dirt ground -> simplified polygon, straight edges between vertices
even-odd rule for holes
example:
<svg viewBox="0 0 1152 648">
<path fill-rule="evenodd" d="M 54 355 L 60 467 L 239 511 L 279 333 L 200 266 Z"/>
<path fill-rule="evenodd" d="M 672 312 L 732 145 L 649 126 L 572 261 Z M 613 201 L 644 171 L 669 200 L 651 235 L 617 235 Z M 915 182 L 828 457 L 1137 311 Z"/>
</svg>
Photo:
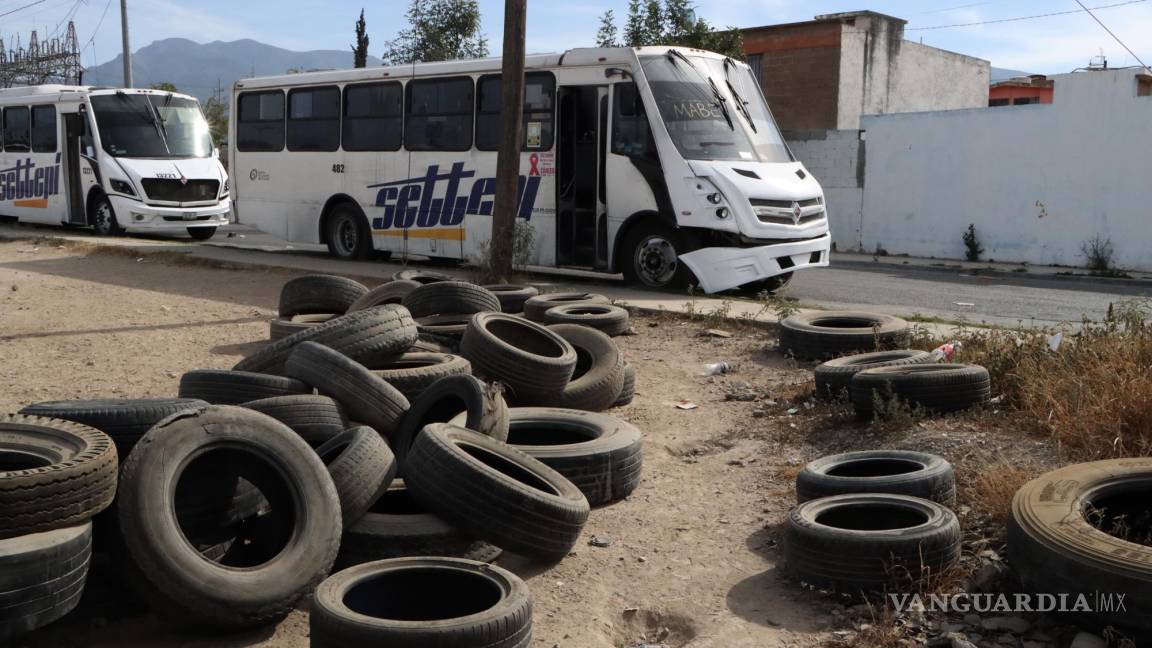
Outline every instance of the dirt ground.
<svg viewBox="0 0 1152 648">
<path fill-rule="evenodd" d="M 734 336 L 726 339 L 698 335 L 717 323 L 641 315 L 633 320 L 637 335 L 616 338 L 638 372 L 638 396 L 632 405 L 613 411 L 645 431 L 644 480 L 628 501 L 594 510 L 574 553 L 555 566 L 544 566 L 506 555 L 499 562 L 527 579 L 535 605 L 535 647 L 623 648 L 647 642 L 673 648 L 814 646 L 843 634 L 831 602 L 785 581 L 778 572 L 780 524 L 793 502 L 792 477 L 804 462 L 828 452 L 871 447 L 931 447 L 961 466 L 985 464 L 1009 453 L 1047 458 L 1042 442 L 983 432 L 972 422 L 921 423 L 899 436 L 860 428 L 846 417 L 810 415 L 803 400 L 792 400 L 812 380 L 810 371 L 769 350 L 773 342 L 763 330 L 723 324 Z M 0 411 L 11 411 L 44 399 L 174 396 L 181 373 L 194 368 L 228 368 L 264 341 L 282 283 L 296 274 L 271 270 L 223 269 L 175 264 L 163 259 L 58 247 L 54 242 L 0 241 Z M 303 648 L 308 645 L 306 603 L 275 628 L 224 637 L 196 638 L 172 634 L 155 617 L 118 610 L 106 590 L 92 584 L 93 595 L 71 617 L 16 644 L 29 647 L 66 646 L 136 647 L 263 646 Z M 704 362 L 730 361 L 735 371 L 723 377 L 699 377 Z M 587 544 L 592 535 L 611 537 L 612 545 L 602 548 Z M 677 409 L 680 400 L 692 401 L 696 409 Z"/>
</svg>

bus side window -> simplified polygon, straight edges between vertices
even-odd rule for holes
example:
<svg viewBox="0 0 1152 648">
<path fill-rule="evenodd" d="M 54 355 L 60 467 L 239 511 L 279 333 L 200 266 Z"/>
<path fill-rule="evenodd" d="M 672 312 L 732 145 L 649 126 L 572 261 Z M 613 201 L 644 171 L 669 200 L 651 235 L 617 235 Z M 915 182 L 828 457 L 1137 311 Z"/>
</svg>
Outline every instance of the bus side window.
<svg viewBox="0 0 1152 648">
<path fill-rule="evenodd" d="M 618 83 L 614 85 L 612 136 L 612 153 L 633 157 L 655 159 L 657 155 L 647 116 L 635 83 Z"/>
<path fill-rule="evenodd" d="M 474 111 L 475 107 L 473 81 L 471 77 L 411 80 L 406 87 L 405 131 L 404 138 L 405 148 L 410 151 L 464 151 L 472 149 Z"/>
<path fill-rule="evenodd" d="M 29 109 L 25 107 L 10 107 L 3 110 L 3 134 L 4 150 L 8 152 L 30 152 L 30 130 Z"/>
<path fill-rule="evenodd" d="M 287 146 L 290 151 L 335 151 L 339 148 L 341 136 L 340 127 L 340 90 L 334 86 L 316 88 L 294 89 L 288 92 L 289 106 L 287 128 Z"/>
<path fill-rule="evenodd" d="M 283 150 L 285 137 L 284 110 L 284 95 L 282 91 L 277 90 L 269 92 L 258 92 L 244 93 L 239 96 L 239 110 L 237 124 L 237 147 L 239 151 L 251 152 L 271 152 Z"/>
<path fill-rule="evenodd" d="M 399 82 L 346 85 L 344 91 L 343 148 L 347 151 L 395 151 L 401 148 L 403 121 L 402 113 L 403 89 Z"/>
<path fill-rule="evenodd" d="M 550 72 L 529 72 L 525 76 L 524 99 L 521 144 L 521 151 L 546 151 L 552 149 L 554 141 L 555 78 Z M 503 116 L 501 112 L 502 98 L 501 76 L 497 75 L 480 77 L 477 94 L 478 98 L 476 139 L 476 149 L 492 151 L 498 150 L 502 137 Z"/>
<path fill-rule="evenodd" d="M 53 153 L 57 151 L 57 118 L 55 105 L 42 105 L 32 107 L 31 120 L 31 128 L 32 132 L 31 143 L 33 152 L 42 153 Z"/>
</svg>

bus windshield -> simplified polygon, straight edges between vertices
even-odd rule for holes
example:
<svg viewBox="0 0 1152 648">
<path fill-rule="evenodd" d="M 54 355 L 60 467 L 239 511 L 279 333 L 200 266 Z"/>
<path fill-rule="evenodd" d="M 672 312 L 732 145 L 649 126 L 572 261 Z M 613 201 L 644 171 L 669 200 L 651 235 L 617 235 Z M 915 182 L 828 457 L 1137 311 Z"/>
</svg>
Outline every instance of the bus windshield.
<svg viewBox="0 0 1152 648">
<path fill-rule="evenodd" d="M 641 58 L 641 64 L 661 116 L 676 147 L 684 158 L 698 160 L 728 160 L 774 162 L 791 162 L 792 158 L 770 113 L 761 91 L 750 71 L 732 62 L 725 65 L 725 60 L 671 54 Z"/>
<path fill-rule="evenodd" d="M 196 101 L 171 95 L 149 95 L 119 93 L 112 95 L 98 95 L 90 98 L 103 148 L 114 157 L 159 159 L 204 158 L 211 156 L 213 148 L 209 127 Z"/>
</svg>

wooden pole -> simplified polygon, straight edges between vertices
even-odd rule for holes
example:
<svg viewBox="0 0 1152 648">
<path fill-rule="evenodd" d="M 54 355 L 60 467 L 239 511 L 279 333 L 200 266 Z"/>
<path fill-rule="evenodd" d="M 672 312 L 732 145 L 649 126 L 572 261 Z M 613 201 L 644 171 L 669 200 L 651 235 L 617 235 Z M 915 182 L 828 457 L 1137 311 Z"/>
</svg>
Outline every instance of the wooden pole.
<svg viewBox="0 0 1152 648">
<path fill-rule="evenodd" d="M 501 88 L 502 138 L 498 154 L 497 170 L 490 250 L 494 280 L 507 278 L 512 272 L 513 243 L 518 202 L 518 185 L 521 153 L 526 16 L 526 0 L 505 0 L 505 15 Z"/>
</svg>

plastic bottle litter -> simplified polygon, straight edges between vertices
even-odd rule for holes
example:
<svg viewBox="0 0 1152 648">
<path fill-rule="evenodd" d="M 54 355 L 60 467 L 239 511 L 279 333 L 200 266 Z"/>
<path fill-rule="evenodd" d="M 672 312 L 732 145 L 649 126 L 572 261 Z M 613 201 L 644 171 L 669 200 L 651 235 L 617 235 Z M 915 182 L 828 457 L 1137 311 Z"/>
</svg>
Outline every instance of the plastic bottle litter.
<svg viewBox="0 0 1152 648">
<path fill-rule="evenodd" d="M 729 364 L 726 362 L 717 362 L 703 365 L 703 371 L 697 375 L 704 376 L 713 376 L 728 373 L 731 369 Z"/>
<path fill-rule="evenodd" d="M 932 362 L 951 362 L 956 352 L 962 348 L 962 342 L 955 340 L 944 344 L 936 348 L 931 352 Z"/>
</svg>

